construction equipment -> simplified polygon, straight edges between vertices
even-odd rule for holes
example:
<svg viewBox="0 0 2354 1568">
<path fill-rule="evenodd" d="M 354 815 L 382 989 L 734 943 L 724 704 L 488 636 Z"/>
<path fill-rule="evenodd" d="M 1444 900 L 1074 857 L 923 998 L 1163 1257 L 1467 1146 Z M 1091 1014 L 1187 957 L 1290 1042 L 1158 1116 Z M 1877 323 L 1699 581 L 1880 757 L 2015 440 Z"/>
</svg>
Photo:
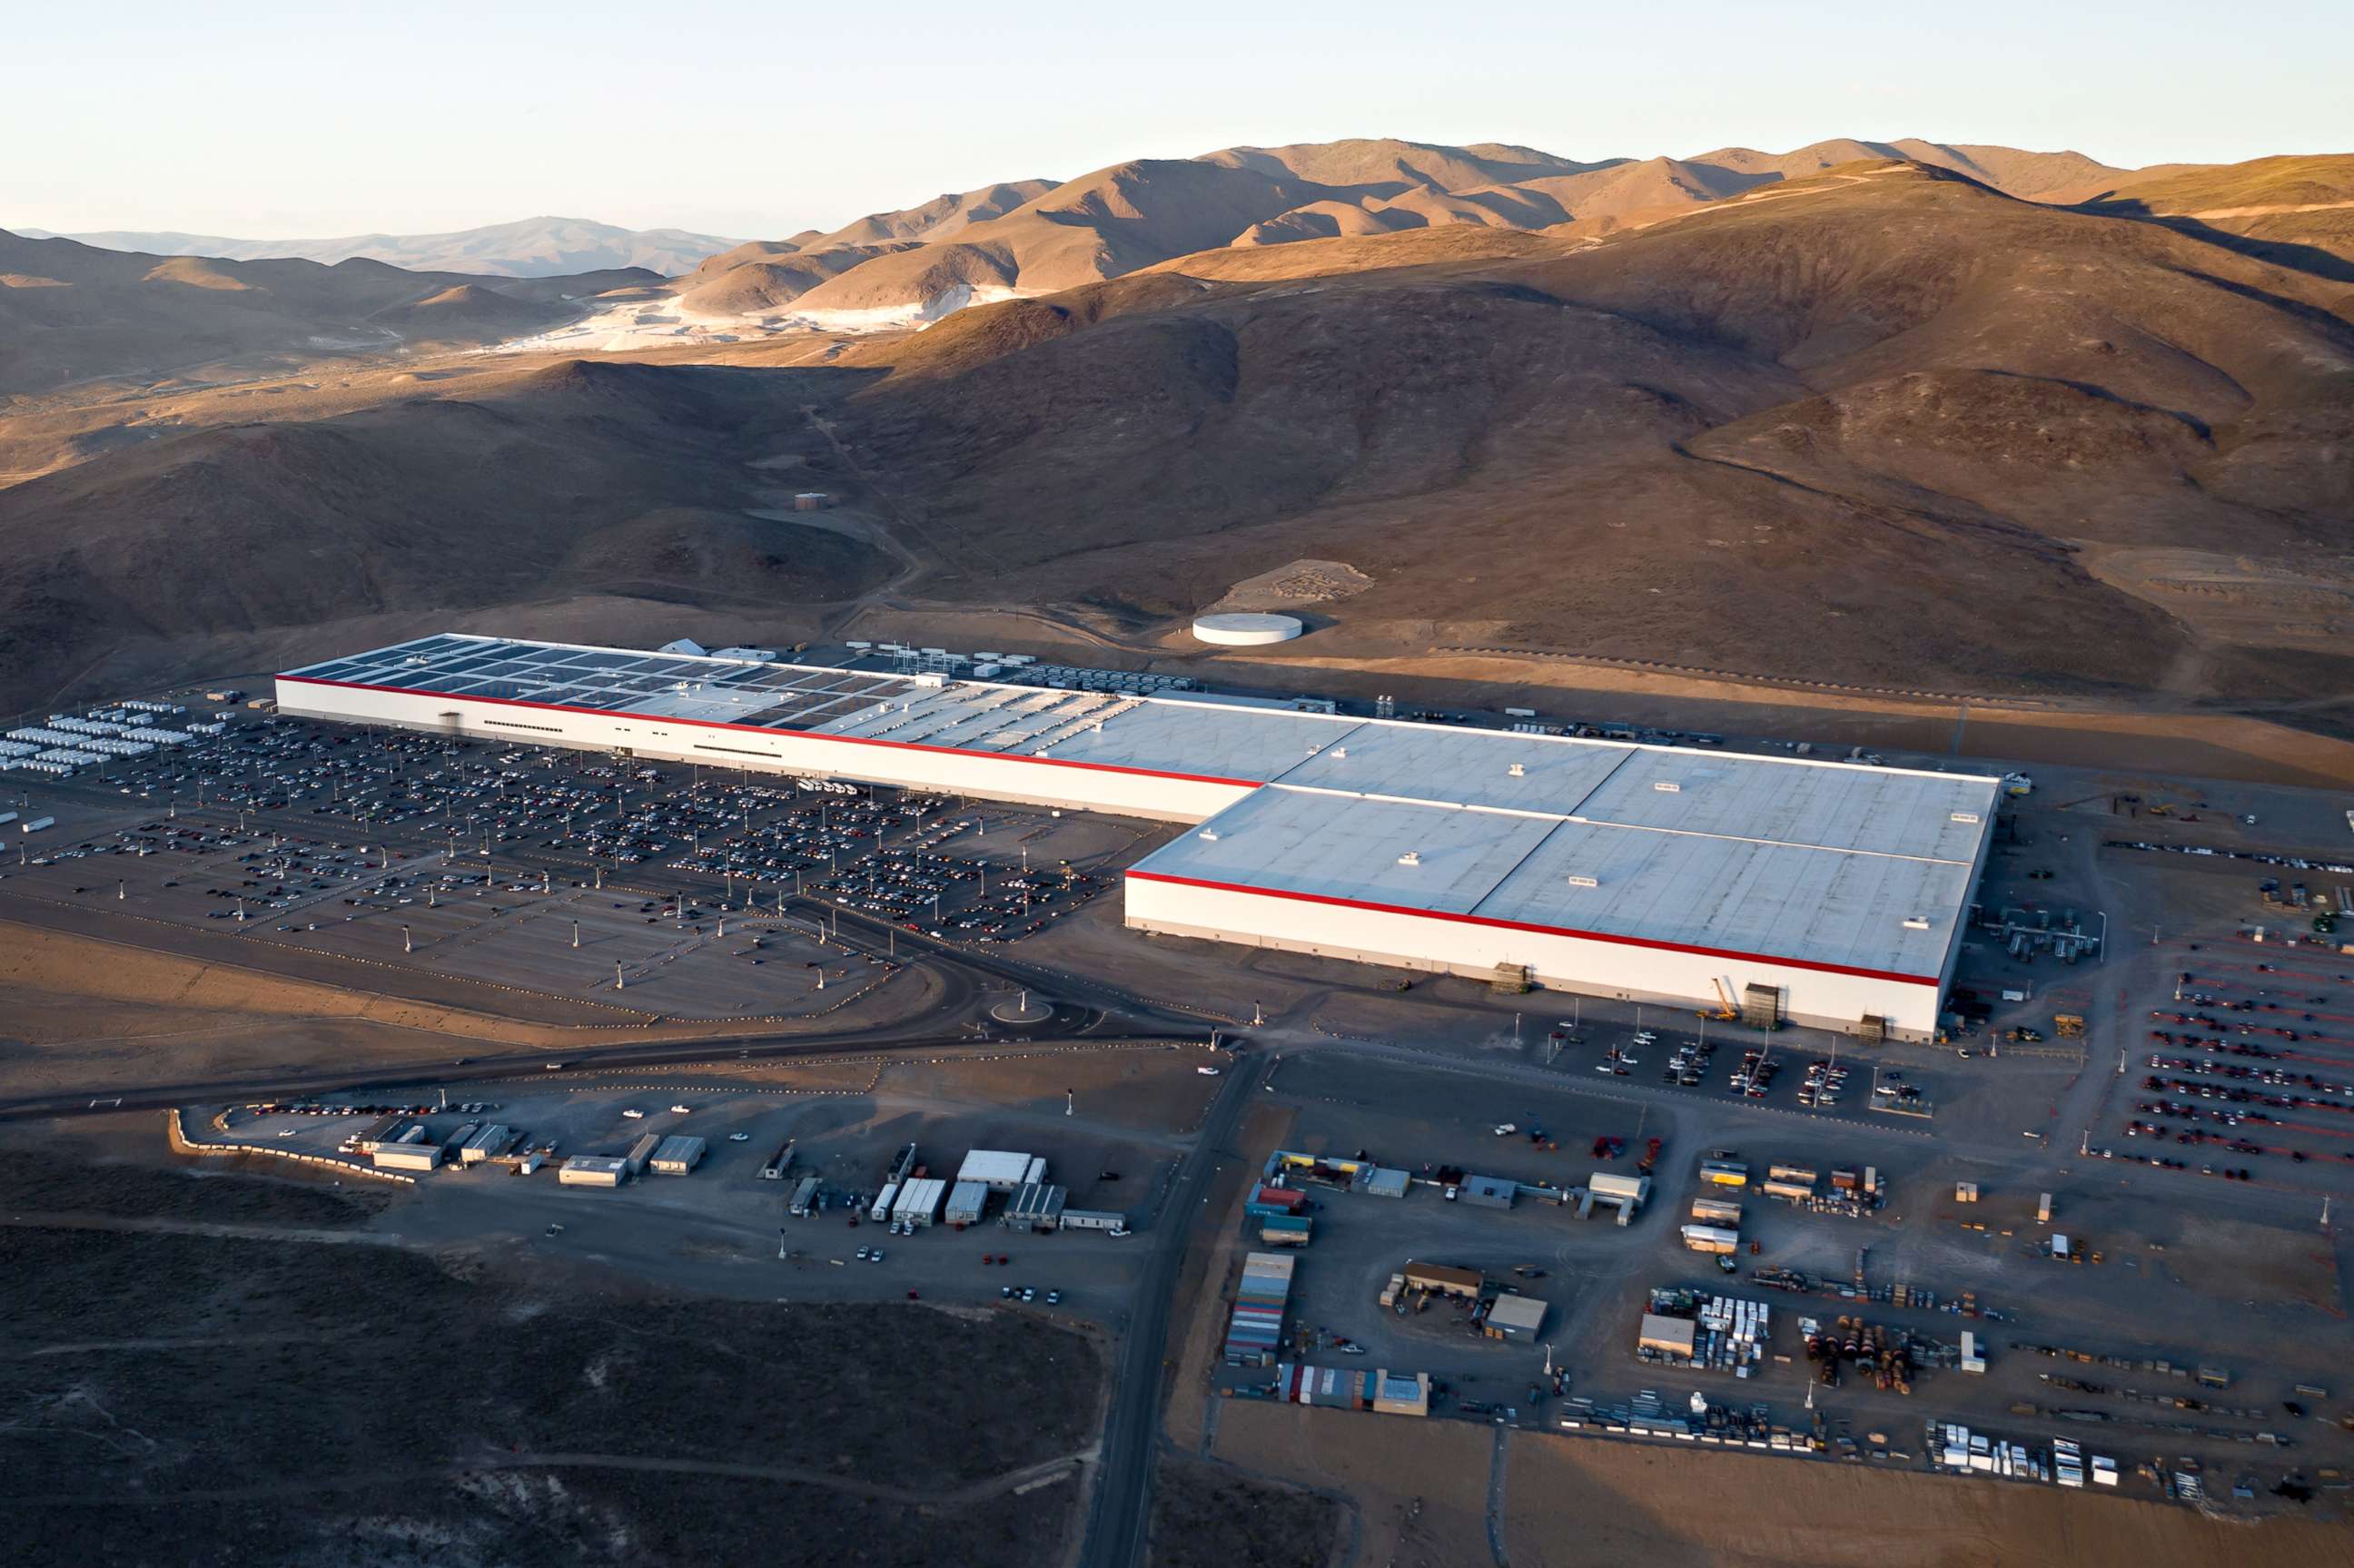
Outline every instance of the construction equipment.
<svg viewBox="0 0 2354 1568">
<path fill-rule="evenodd" d="M 1719 997 L 1719 1005 L 1715 1011 L 1702 1011 L 1695 1016 L 1718 1022 L 1735 1022 L 1740 1015 L 1734 1005 L 1730 991 L 1722 979 L 1713 979 L 1712 982 Z"/>
<path fill-rule="evenodd" d="M 2068 1013 L 2059 1013 L 2054 1016 L 2055 1037 L 2062 1039 L 2082 1038 L 2085 1031 L 2084 1020 L 2082 1015 Z"/>
</svg>

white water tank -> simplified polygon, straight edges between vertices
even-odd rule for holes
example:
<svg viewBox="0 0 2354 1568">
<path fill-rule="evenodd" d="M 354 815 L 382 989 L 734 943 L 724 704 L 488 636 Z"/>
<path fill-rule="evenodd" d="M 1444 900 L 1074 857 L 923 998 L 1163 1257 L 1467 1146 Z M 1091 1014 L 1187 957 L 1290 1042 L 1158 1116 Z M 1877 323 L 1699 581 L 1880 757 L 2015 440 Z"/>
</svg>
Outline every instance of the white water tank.
<svg viewBox="0 0 2354 1568">
<path fill-rule="evenodd" d="M 1230 646 L 1254 646 L 1278 643 L 1300 637 L 1305 628 L 1299 619 L 1278 614 L 1254 613 L 1223 613 L 1199 616 L 1191 627 L 1194 637 L 1202 642 Z"/>
</svg>

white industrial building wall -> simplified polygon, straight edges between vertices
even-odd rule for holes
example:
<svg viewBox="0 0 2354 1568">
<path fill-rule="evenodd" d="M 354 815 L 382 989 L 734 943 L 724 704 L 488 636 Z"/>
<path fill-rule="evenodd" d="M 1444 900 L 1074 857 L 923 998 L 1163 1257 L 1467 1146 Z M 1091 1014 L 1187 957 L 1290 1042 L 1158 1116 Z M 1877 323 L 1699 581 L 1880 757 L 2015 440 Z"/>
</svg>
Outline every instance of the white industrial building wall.
<svg viewBox="0 0 2354 1568">
<path fill-rule="evenodd" d="M 1795 1023 L 1850 1031 L 1867 1014 L 1884 1017 L 1892 1033 L 1925 1039 L 1935 1033 L 1937 985 L 1825 971 L 1755 959 L 1737 959 L 1299 898 L 1290 898 L 1130 874 L 1124 879 L 1127 925 L 1145 930 L 1486 978 L 1500 965 L 1523 965 L 1548 988 L 1635 1001 L 1715 1006 L 1718 980 L 1731 986 L 1736 1004 L 1751 982 L 1782 988 L 1786 1015 Z"/>
<path fill-rule="evenodd" d="M 626 748 L 636 756 L 782 773 L 850 779 L 983 798 L 1178 821 L 1202 821 L 1252 792 L 1253 784 L 1024 758 L 859 741 L 800 731 L 770 730 L 604 714 L 514 702 L 496 702 L 280 678 L 275 690 L 281 714 L 452 734 L 448 714 L 459 715 L 455 732 L 471 738 L 609 751 Z"/>
</svg>

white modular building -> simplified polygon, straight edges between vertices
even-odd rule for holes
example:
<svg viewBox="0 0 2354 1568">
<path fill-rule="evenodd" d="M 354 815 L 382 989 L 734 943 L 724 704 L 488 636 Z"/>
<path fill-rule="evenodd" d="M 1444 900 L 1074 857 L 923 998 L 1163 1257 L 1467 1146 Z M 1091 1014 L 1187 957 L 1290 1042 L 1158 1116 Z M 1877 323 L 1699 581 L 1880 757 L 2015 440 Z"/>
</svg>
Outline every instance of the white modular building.
<svg viewBox="0 0 2354 1568">
<path fill-rule="evenodd" d="M 956 1180 L 960 1183 L 978 1183 L 991 1191 L 1012 1192 L 1031 1179 L 1029 1173 L 1034 1162 L 1033 1157 L 1025 1153 L 996 1150 L 974 1150 L 970 1152 L 960 1165 Z"/>
<path fill-rule="evenodd" d="M 1174 695 L 1116 695 L 760 661 L 445 634 L 291 671 L 276 682 L 281 713 L 518 743 L 572 747 L 1102 811 L 1191 825 L 1126 874 L 1126 920 L 1131 927 L 1643 1001 L 1736 1007 L 1808 1025 L 1921 1039 L 1935 1032 L 2001 797 L 1999 778 L 1241 706 Z"/>
</svg>

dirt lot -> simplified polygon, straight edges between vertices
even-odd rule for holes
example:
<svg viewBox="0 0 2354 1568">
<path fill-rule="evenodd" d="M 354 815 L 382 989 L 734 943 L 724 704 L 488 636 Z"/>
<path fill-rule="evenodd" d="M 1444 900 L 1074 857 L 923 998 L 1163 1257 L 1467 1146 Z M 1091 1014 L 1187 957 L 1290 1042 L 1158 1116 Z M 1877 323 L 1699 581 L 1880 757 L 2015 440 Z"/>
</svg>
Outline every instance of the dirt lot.
<svg viewBox="0 0 2354 1568">
<path fill-rule="evenodd" d="M 13 1155 L 0 1169 L 0 1212 L 11 1214 L 0 1365 L 0 1514 L 15 1554 L 115 1563 L 631 1563 L 688 1552 L 710 1561 L 1033 1563 L 1051 1555 L 1082 1492 L 1060 1462 L 1087 1439 L 1103 1371 L 1094 1342 L 1034 1318 L 986 1310 L 734 1303 L 659 1293 L 588 1266 L 538 1264 L 526 1278 L 494 1262 L 429 1255 L 356 1231 L 346 1245 L 311 1239 L 366 1212 L 338 1193 L 250 1178 L 28 1166 Z M 187 1223 L 307 1227 L 228 1235 L 186 1234 Z M 176 1220 L 67 1219 L 131 1206 Z M 987 1425 L 987 1445 L 940 1439 Z"/>
<path fill-rule="evenodd" d="M 1491 1562 L 1484 1520 L 1487 1489 L 1496 1435 L 1485 1426 L 1234 1399 L 1221 1412 L 1214 1454 L 1250 1470 L 1351 1496 L 1360 1514 L 1357 1562 L 1423 1568 L 1488 1568 Z"/>
<path fill-rule="evenodd" d="M 1523 1435 L 1513 1437 L 1507 1483 L 1506 1542 L 1512 1563 L 1548 1568 L 1591 1568 L 1637 1562 L 1660 1568 L 1879 1568 L 1897 1561 L 1919 1568 L 1973 1568 L 1985 1563 L 2067 1563 L 2078 1568 L 2143 1568 L 2228 1562 L 2251 1567 L 2354 1563 L 2354 1531 L 2291 1519 L 2253 1525 L 2212 1520 L 2184 1510 L 2061 1490 L 1685 1449 L 1666 1452 L 1614 1443 Z"/>
<path fill-rule="evenodd" d="M 1321 1568 L 1334 1560 L 1345 1512 L 1341 1503 L 1310 1492 L 1254 1481 L 1222 1467 L 1189 1459 L 1163 1458 L 1156 1477 L 1149 1560 L 1153 1568 L 1228 1568 L 1242 1563 L 1256 1568 Z"/>
</svg>

